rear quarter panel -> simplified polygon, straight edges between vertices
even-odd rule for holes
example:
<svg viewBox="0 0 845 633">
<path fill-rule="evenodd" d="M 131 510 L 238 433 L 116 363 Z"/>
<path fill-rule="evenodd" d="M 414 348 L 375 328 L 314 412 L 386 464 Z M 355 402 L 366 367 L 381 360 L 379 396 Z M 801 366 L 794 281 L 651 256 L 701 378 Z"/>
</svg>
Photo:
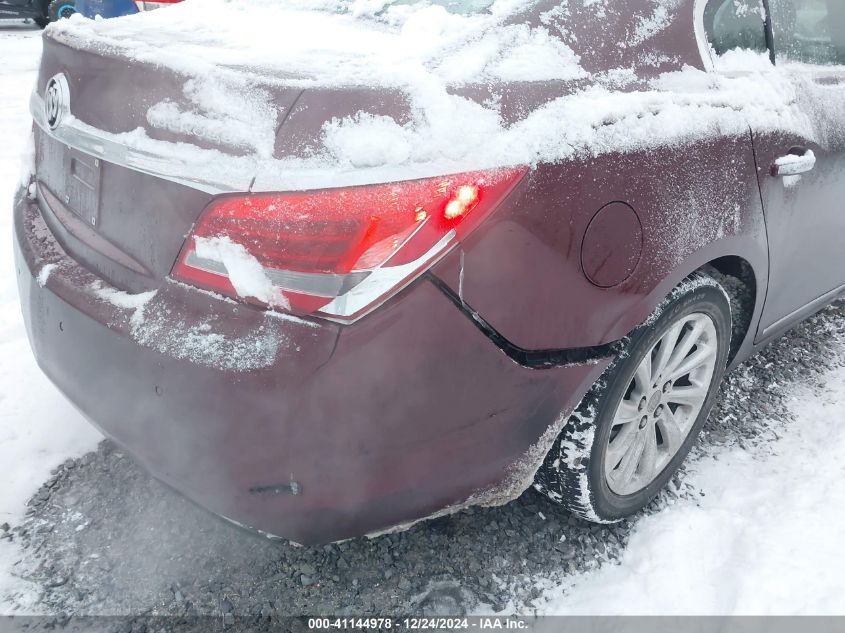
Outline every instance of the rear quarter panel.
<svg viewBox="0 0 845 633">
<path fill-rule="evenodd" d="M 767 247 L 765 226 L 755 171 L 751 134 L 696 143 L 644 148 L 624 154 L 607 154 L 555 164 L 542 165 L 531 172 L 526 183 L 499 208 L 494 216 L 438 267 L 437 272 L 466 302 L 514 345 L 533 350 L 595 346 L 618 340 L 642 323 L 675 285 L 699 267 L 722 256 L 740 256 L 752 264 L 759 293 L 766 288 Z M 615 286 L 603 289 L 590 282 L 582 270 L 581 255 L 586 229 L 598 210 L 615 200 L 627 203 L 637 212 L 642 228 L 642 252 L 630 278 Z"/>
</svg>

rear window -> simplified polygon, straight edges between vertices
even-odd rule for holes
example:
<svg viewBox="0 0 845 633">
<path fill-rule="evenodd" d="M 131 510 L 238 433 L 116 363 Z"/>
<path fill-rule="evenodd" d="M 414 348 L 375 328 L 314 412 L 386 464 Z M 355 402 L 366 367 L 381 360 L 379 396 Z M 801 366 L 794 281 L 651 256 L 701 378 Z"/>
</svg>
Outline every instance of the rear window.
<svg viewBox="0 0 845 633">
<path fill-rule="evenodd" d="M 771 5 L 776 52 L 779 57 L 792 61 L 823 65 L 840 65 L 845 63 L 845 2 L 841 0 L 771 0 Z"/>
<path fill-rule="evenodd" d="M 767 45 L 765 27 L 765 13 L 760 0 L 712 0 L 706 5 L 705 14 L 705 24 L 709 42 L 716 54 L 721 55 L 733 49 L 744 49 L 760 52 L 767 52 Z"/>
</svg>

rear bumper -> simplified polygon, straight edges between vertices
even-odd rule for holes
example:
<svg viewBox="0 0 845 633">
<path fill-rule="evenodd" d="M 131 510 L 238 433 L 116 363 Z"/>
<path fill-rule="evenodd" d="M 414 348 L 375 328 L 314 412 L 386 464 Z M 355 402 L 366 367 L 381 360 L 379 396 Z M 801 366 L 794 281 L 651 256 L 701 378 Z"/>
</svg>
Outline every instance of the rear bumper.
<svg viewBox="0 0 845 633">
<path fill-rule="evenodd" d="M 15 249 L 21 302 L 31 345 L 41 368 L 87 418 L 160 479 L 208 509 L 254 529 L 306 544 L 324 543 L 391 528 L 467 502 L 500 503 L 516 496 L 528 485 L 543 455 L 531 449 L 562 414 L 572 409 L 607 364 L 531 370 L 512 362 L 430 282 L 422 279 L 377 312 L 351 326 L 284 318 L 168 281 L 144 301 L 118 293 L 66 255 L 49 232 L 35 203 L 19 197 L 15 205 Z"/>
</svg>

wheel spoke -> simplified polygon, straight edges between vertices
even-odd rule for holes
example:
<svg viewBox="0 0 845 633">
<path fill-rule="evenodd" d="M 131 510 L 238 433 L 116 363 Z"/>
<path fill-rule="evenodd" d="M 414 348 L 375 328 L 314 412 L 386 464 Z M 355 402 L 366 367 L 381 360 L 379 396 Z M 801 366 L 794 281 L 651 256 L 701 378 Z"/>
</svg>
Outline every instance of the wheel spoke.
<svg viewBox="0 0 845 633">
<path fill-rule="evenodd" d="M 654 362 L 653 373 L 654 377 L 662 377 L 673 351 L 676 347 L 679 336 L 685 322 L 679 321 L 672 326 L 666 333 L 660 341 L 657 355 Z"/>
<path fill-rule="evenodd" d="M 656 431 L 654 424 L 649 424 L 647 428 L 643 430 L 644 440 L 644 448 L 640 462 L 640 472 L 645 481 L 652 481 L 657 474 L 657 465 L 658 451 Z"/>
<path fill-rule="evenodd" d="M 675 387 L 666 395 L 665 400 L 668 403 L 672 403 L 680 405 L 696 407 L 702 404 L 709 390 L 704 386 L 695 385 L 687 387 Z"/>
<path fill-rule="evenodd" d="M 638 404 L 630 400 L 623 400 L 619 406 L 613 421 L 613 426 L 624 424 L 637 420 L 641 415 Z"/>
<path fill-rule="evenodd" d="M 705 326 L 705 322 L 701 321 L 694 321 L 691 328 L 685 332 L 681 339 L 673 351 L 667 366 L 669 372 L 682 363 L 687 357 L 694 346 L 698 343 Z"/>
<path fill-rule="evenodd" d="M 657 424 L 661 433 L 664 444 L 663 449 L 668 453 L 670 457 L 674 455 L 680 447 L 684 439 L 684 435 L 671 408 L 666 407 L 662 416 L 657 420 Z"/>
<path fill-rule="evenodd" d="M 652 385 L 652 369 L 651 354 L 649 351 L 645 356 L 637 368 L 635 374 L 636 388 L 634 393 L 642 394 L 646 394 Z"/>
<path fill-rule="evenodd" d="M 703 365 L 716 355 L 716 346 L 701 344 L 696 351 L 681 362 L 681 364 L 671 369 L 666 378 L 669 380 L 674 381 L 689 374 L 695 369 Z"/>
<path fill-rule="evenodd" d="M 631 424 L 622 428 L 609 444 L 606 456 L 607 468 L 611 470 L 616 468 L 622 459 L 632 446 L 638 434 L 638 429 L 636 424 Z"/>
<path fill-rule="evenodd" d="M 627 486 L 631 482 L 640 460 L 645 444 L 645 434 L 641 432 L 636 432 L 632 443 L 628 450 L 622 459 L 618 469 L 618 479 L 623 486 Z"/>
</svg>

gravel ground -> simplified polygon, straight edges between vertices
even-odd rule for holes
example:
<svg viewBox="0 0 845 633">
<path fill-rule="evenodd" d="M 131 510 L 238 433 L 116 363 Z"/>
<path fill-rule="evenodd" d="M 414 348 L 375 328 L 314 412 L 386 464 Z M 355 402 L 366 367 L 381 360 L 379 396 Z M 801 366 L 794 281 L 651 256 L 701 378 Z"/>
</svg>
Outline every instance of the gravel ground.
<svg viewBox="0 0 845 633">
<path fill-rule="evenodd" d="M 97 451 L 62 465 L 31 500 L 26 522 L 14 527 L 0 526 L 0 538 L 11 538 L 22 546 L 26 556 L 16 565 L 17 573 L 41 587 L 43 609 L 53 613 L 93 614 L 242 615 L 256 616 L 324 614 L 453 614 L 525 605 L 538 596 L 537 577 L 563 582 L 618 557 L 637 518 L 611 526 L 591 525 L 575 518 L 532 490 L 504 508 L 466 510 L 453 516 L 419 524 L 407 532 L 317 548 L 304 548 L 267 540 L 241 531 L 191 504 L 143 472 L 110 443 L 104 441 Z M 819 384 L 825 369 L 844 364 L 845 303 L 838 303 L 794 330 L 730 374 L 693 459 L 708 459 L 720 446 L 766 444 L 785 431 L 790 419 L 787 407 L 790 383 Z M 684 482 L 683 472 L 646 512 L 655 512 L 681 496 L 695 499 L 700 493 Z"/>
</svg>

